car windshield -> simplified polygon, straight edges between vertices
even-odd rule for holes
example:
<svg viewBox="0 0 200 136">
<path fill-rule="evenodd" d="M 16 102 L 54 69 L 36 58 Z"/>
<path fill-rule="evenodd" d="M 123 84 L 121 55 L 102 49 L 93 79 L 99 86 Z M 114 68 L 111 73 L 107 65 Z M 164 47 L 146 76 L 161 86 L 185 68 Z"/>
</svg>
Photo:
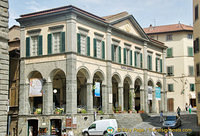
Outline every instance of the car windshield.
<svg viewBox="0 0 200 136">
<path fill-rule="evenodd" d="M 176 116 L 167 116 L 165 120 L 168 121 L 175 121 L 176 120 Z"/>
</svg>

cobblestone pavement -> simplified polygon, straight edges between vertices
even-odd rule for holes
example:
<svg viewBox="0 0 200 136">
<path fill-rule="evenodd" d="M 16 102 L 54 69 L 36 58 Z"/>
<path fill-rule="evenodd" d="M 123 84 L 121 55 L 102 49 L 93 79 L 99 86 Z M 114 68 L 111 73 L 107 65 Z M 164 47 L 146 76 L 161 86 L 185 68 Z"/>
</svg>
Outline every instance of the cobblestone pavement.
<svg viewBox="0 0 200 136">
<path fill-rule="evenodd" d="M 134 126 L 134 128 L 130 130 L 130 129 L 126 131 L 131 131 L 131 133 L 127 133 L 130 135 L 128 136 L 151 136 L 152 128 L 157 128 L 161 132 L 157 133 L 157 136 L 164 136 L 164 132 L 162 132 L 161 131 L 163 131 L 162 126 L 162 125 L 159 121 L 159 114 L 150 115 L 150 116 L 151 117 L 138 124 Z M 177 132 L 173 132 L 174 136 L 187 136 L 187 133 L 192 131 L 195 132 L 199 132 L 199 134 L 196 136 L 200 136 L 200 130 L 200 126 L 197 126 L 197 117 L 195 112 L 194 112 L 191 114 L 185 113 L 187 112 L 182 112 L 181 114 L 181 118 L 182 124 L 179 128 L 172 130 L 175 131 L 179 131 Z M 164 116 L 171 115 L 177 115 L 174 113 L 165 113 Z"/>
</svg>

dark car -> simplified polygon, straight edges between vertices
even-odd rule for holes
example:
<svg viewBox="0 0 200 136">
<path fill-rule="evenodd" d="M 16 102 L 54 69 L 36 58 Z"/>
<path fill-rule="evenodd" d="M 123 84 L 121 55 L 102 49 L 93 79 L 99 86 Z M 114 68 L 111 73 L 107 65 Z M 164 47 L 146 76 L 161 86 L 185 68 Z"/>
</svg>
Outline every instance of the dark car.
<svg viewBox="0 0 200 136">
<path fill-rule="evenodd" d="M 169 128 L 167 127 L 172 128 L 176 128 L 180 126 L 181 126 L 181 121 L 180 117 L 176 116 L 166 116 L 164 121 L 163 124 L 163 128 Z"/>
</svg>

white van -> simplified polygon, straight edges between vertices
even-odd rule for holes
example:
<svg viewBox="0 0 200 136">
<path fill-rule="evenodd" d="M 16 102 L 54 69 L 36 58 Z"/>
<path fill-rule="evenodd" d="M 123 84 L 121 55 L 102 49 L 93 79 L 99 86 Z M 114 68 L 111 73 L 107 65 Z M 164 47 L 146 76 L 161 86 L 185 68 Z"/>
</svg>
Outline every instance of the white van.
<svg viewBox="0 0 200 136">
<path fill-rule="evenodd" d="M 90 125 L 91 126 L 87 128 L 82 131 L 82 133 L 84 136 L 88 136 L 92 135 L 96 136 L 97 135 L 103 135 L 105 136 L 107 133 L 107 128 L 110 127 L 114 128 L 114 132 L 117 132 L 117 129 L 118 127 L 116 119 L 106 119 L 102 120 L 99 120 L 94 122 Z"/>
</svg>

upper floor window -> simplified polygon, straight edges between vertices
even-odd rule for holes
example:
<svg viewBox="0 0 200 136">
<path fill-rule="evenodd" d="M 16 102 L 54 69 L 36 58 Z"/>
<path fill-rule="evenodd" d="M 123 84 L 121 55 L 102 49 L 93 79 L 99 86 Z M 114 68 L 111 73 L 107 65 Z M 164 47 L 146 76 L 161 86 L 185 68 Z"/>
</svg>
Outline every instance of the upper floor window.
<svg viewBox="0 0 200 136">
<path fill-rule="evenodd" d="M 194 50 L 194 53 L 198 53 L 199 51 L 199 38 L 196 38 L 194 41 L 193 45 L 194 49 L 193 47 Z"/>
<path fill-rule="evenodd" d="M 189 66 L 189 76 L 193 76 L 194 74 L 194 67 L 193 66 Z"/>
<path fill-rule="evenodd" d="M 168 48 L 167 51 L 167 57 L 173 57 L 173 49 L 172 48 Z"/>
<path fill-rule="evenodd" d="M 193 48 L 192 47 L 188 47 L 188 56 L 193 56 Z"/>
<path fill-rule="evenodd" d="M 27 37 L 26 40 L 26 55 L 27 57 L 32 56 L 42 55 L 42 37 L 41 35 L 37 35 L 35 36 Z"/>
<path fill-rule="evenodd" d="M 156 59 L 156 72 L 162 72 L 162 59 L 160 59 L 160 56 L 157 56 Z"/>
<path fill-rule="evenodd" d="M 49 34 L 48 35 L 48 54 L 60 53 L 65 51 L 65 32 L 57 32 Z"/>
<path fill-rule="evenodd" d="M 188 34 L 187 37 L 188 39 L 192 39 L 193 37 L 193 35 L 192 34 Z"/>
<path fill-rule="evenodd" d="M 82 34 L 79 34 L 78 32 L 77 37 L 77 52 L 80 54 L 90 56 L 90 37 Z"/>
<path fill-rule="evenodd" d="M 190 91 L 194 91 L 195 89 L 194 84 L 190 84 Z"/>
<path fill-rule="evenodd" d="M 150 54 L 148 55 L 147 56 L 147 68 L 148 70 L 152 70 L 152 55 Z"/>
<path fill-rule="evenodd" d="M 196 75 L 199 76 L 200 76 L 200 64 L 198 64 L 200 63 L 196 64 Z"/>
<path fill-rule="evenodd" d="M 198 6 L 197 4 L 195 7 L 195 20 L 197 20 L 199 15 Z"/>
<path fill-rule="evenodd" d="M 135 62 L 135 67 L 142 68 L 143 66 L 143 60 L 142 62 L 143 58 L 142 53 L 141 54 L 140 50 L 134 52 L 134 56 L 135 60 L 134 58 Z"/>
<path fill-rule="evenodd" d="M 94 52 L 94 57 L 102 59 L 105 59 L 105 43 L 102 39 L 101 37 L 101 39 L 97 38 L 94 38 L 93 40 L 94 48 L 93 46 Z"/>
<path fill-rule="evenodd" d="M 129 49 L 131 48 L 124 48 L 124 64 L 131 65 L 132 65 L 132 50 Z"/>
<path fill-rule="evenodd" d="M 167 69 L 167 75 L 170 76 L 174 75 L 174 67 L 172 66 L 168 66 Z"/>
<path fill-rule="evenodd" d="M 166 41 L 172 41 L 173 39 L 172 34 L 168 34 L 170 35 L 166 35 Z"/>
<path fill-rule="evenodd" d="M 173 92 L 174 90 L 174 88 L 173 84 L 168 84 L 168 90 L 169 92 Z"/>
<path fill-rule="evenodd" d="M 113 44 L 112 45 L 112 52 L 111 50 L 112 57 L 112 61 L 116 62 L 121 63 L 121 47 L 117 45 Z"/>
</svg>

